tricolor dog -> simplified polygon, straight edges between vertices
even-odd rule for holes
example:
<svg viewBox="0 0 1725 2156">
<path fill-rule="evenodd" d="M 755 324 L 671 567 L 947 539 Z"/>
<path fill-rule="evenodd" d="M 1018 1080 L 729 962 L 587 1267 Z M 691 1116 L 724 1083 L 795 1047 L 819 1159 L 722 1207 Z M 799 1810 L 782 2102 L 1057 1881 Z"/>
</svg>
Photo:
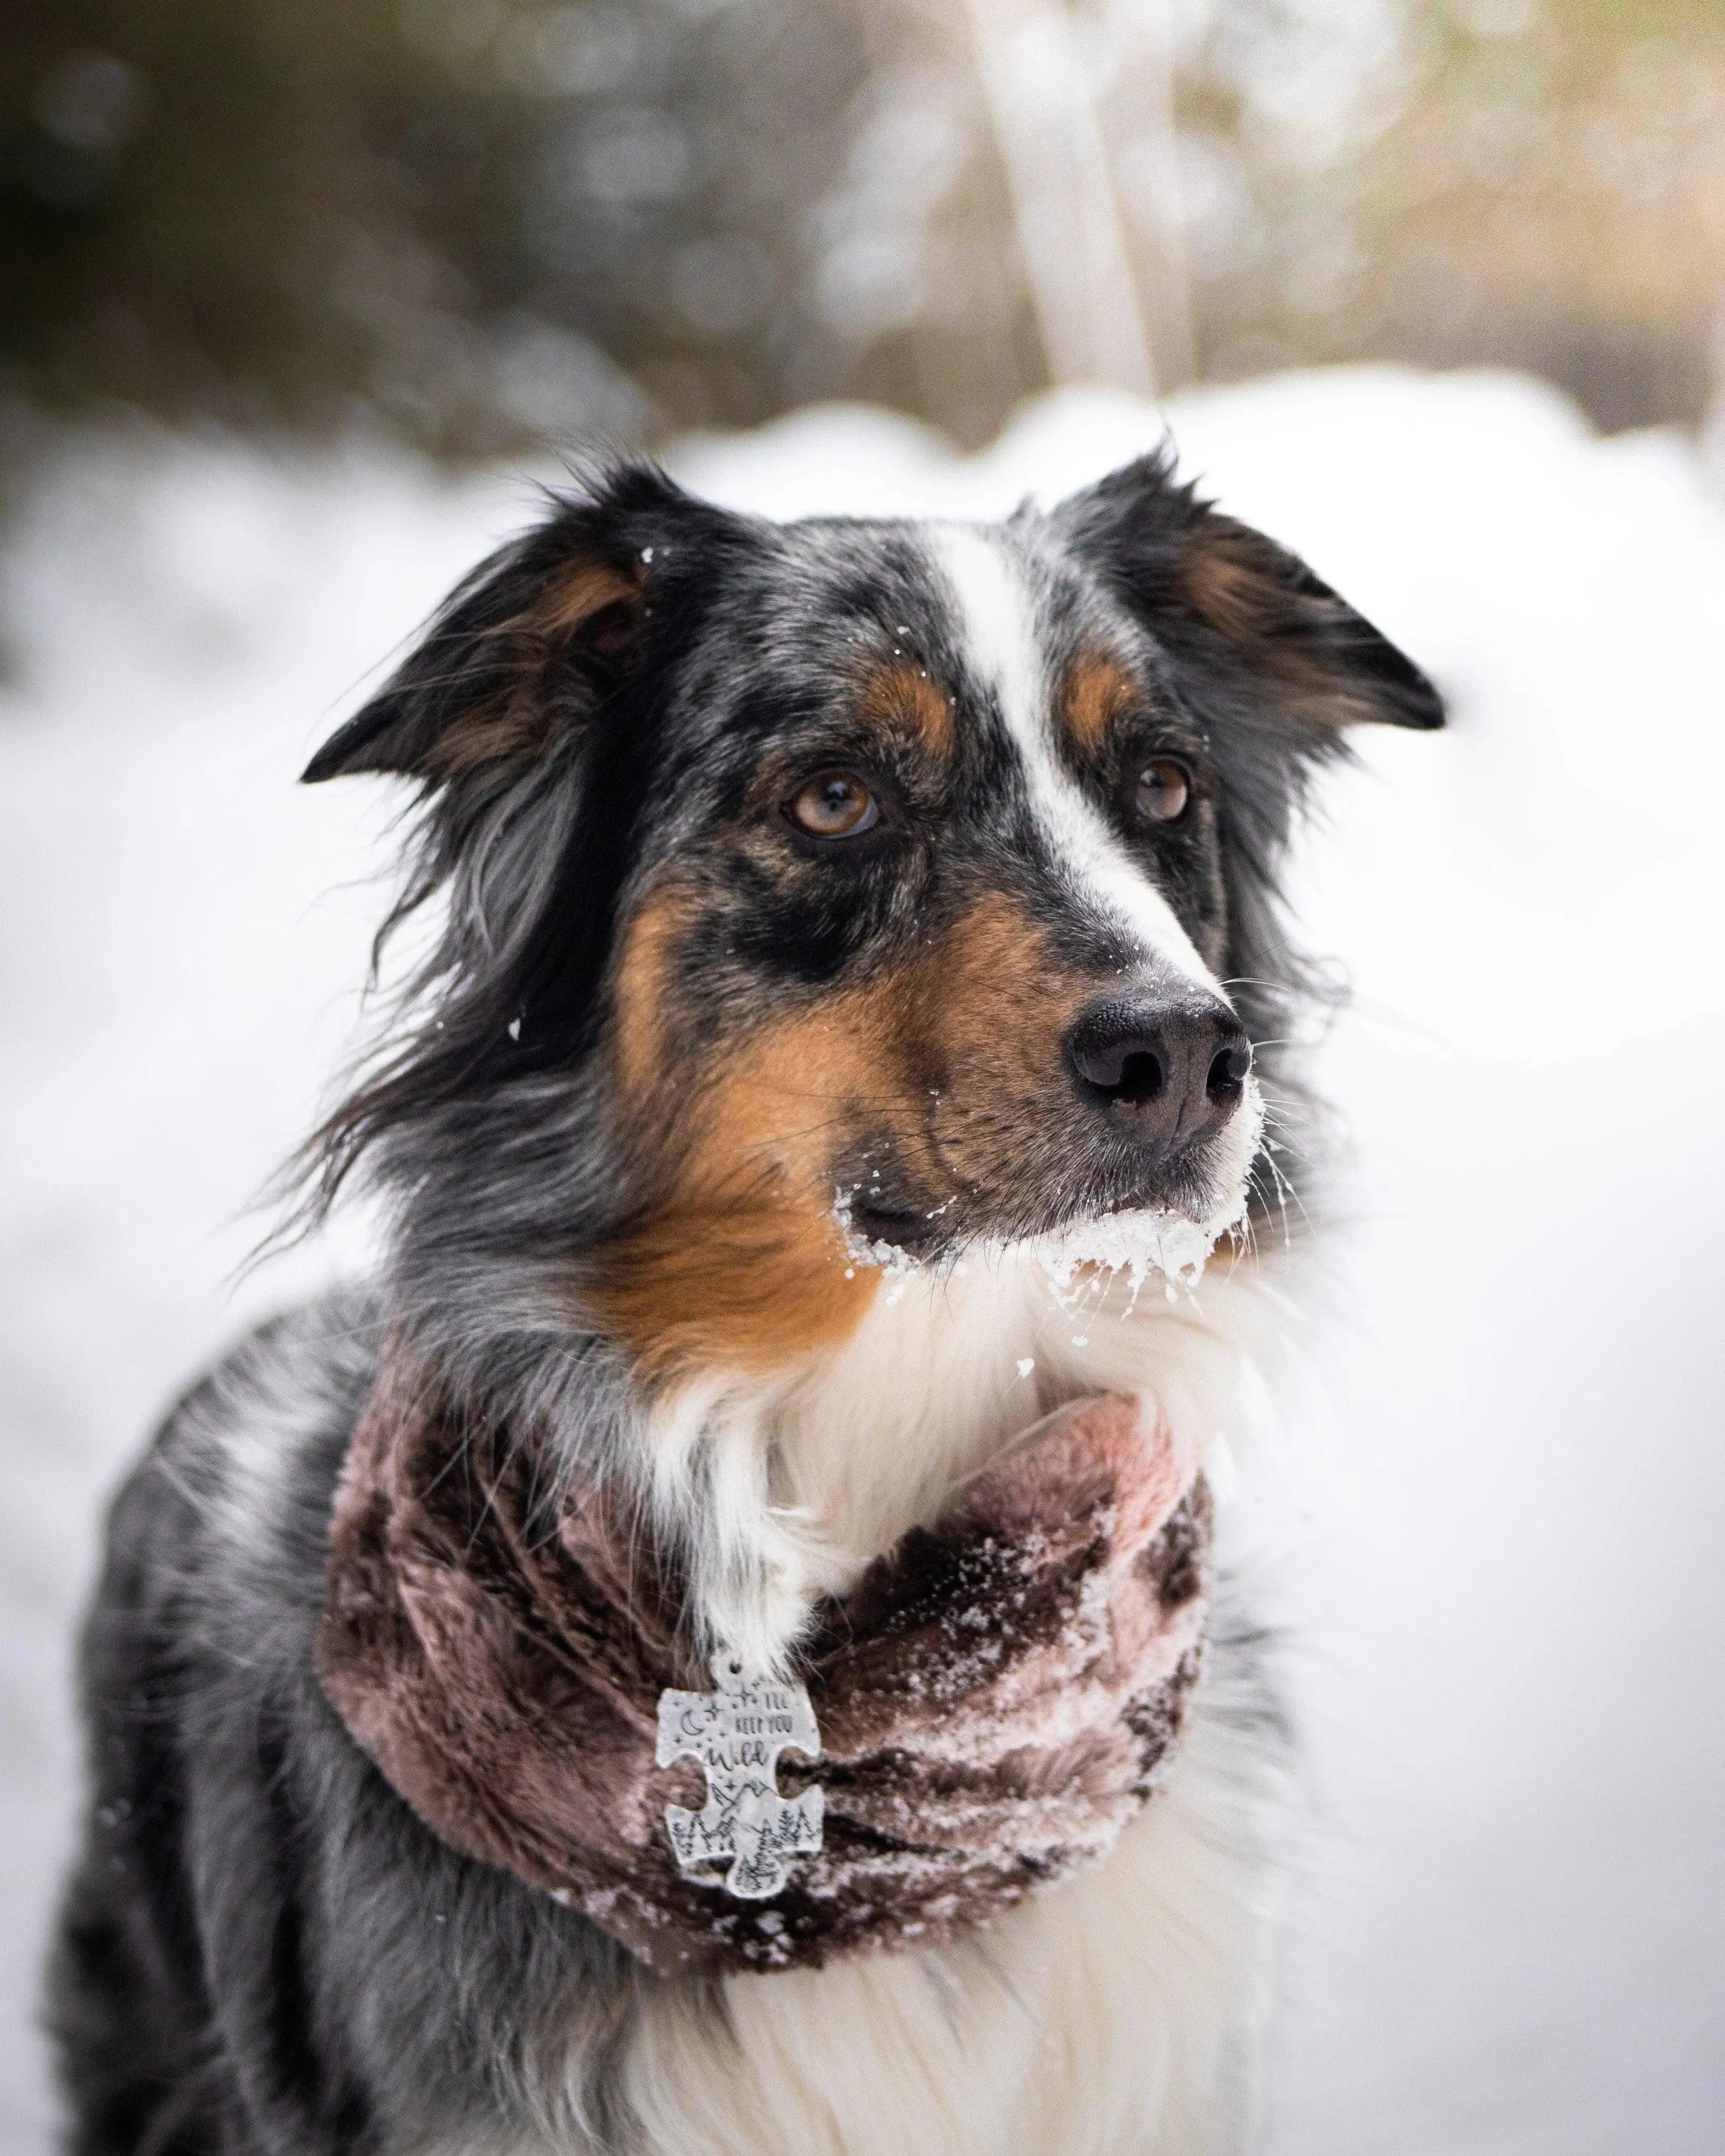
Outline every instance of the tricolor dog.
<svg viewBox="0 0 1725 2156">
<path fill-rule="evenodd" d="M 780 526 L 710 507 L 638 463 L 603 472 L 457 589 L 392 681 L 325 746 L 305 776 L 394 773 L 419 803 L 397 926 L 429 927 L 392 1031 L 301 1163 L 312 1218 L 353 1178 L 385 1201 L 388 1255 L 377 1279 L 286 1316 L 247 1341 L 177 1409 L 118 1499 L 85 1661 L 94 1786 L 86 1847 L 68 1892 L 50 2002 L 79 2156 L 1187 2156 L 1245 2146 L 1267 1974 L 1277 1719 L 1241 1583 L 1217 1575 L 1210 1451 L 1253 1411 L 1254 1228 L 1276 1210 L 1275 1137 L 1300 1101 L 1281 1048 L 1302 986 L 1278 916 L 1277 869 L 1308 781 L 1357 721 L 1440 725 L 1428 680 L 1296 557 L 1206 505 L 1152 457 L 1060 504 L 993 526 L 819 519 Z"/>
</svg>

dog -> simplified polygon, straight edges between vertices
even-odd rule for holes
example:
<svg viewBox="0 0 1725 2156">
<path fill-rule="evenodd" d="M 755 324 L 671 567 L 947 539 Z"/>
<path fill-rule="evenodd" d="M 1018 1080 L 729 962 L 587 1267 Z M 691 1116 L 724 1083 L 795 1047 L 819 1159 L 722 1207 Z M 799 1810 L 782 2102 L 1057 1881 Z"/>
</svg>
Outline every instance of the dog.
<svg viewBox="0 0 1725 2156">
<path fill-rule="evenodd" d="M 670 1581 L 677 1638 L 793 1686 L 814 1627 L 1047 1421 L 1125 1398 L 1190 1480 L 1250 1418 L 1264 1304 L 1253 1240 L 1276 1207 L 1275 1143 L 1297 1144 L 1302 1095 L 1282 1042 L 1309 983 L 1285 939 L 1277 872 L 1309 783 L 1358 721 L 1437 727 L 1443 706 L 1425 675 L 1291 553 L 1200 499 L 1162 453 L 1003 524 L 755 520 L 697 501 L 645 461 L 597 469 L 454 592 L 393 679 L 316 755 L 305 777 L 394 773 L 419 809 L 393 930 L 423 931 L 388 1038 L 298 1164 L 308 1219 L 357 1178 L 382 1197 L 388 1227 L 381 1274 L 264 1326 L 183 1399 L 116 1499 L 84 1655 L 92 1803 L 53 1959 L 49 2007 L 78 2156 L 575 2156 L 575 2152 L 1192 2156 L 1246 2146 L 1271 1966 L 1281 1716 L 1248 1594 L 1220 1579 L 1176 1753 L 1146 1776 L 1096 1861 L 968 1926 L 793 1966 L 664 1974 L 570 1896 L 487 1854 L 519 1789 L 473 1789 L 446 1834 L 332 1676 L 332 1517 L 363 1520 L 352 1464 L 393 1371 L 434 1372 L 438 1409 L 417 1440 L 465 1490 L 473 1433 L 532 1471 L 523 1515 L 552 1519 L 572 1487 L 613 1508 L 634 1563 Z"/>
</svg>

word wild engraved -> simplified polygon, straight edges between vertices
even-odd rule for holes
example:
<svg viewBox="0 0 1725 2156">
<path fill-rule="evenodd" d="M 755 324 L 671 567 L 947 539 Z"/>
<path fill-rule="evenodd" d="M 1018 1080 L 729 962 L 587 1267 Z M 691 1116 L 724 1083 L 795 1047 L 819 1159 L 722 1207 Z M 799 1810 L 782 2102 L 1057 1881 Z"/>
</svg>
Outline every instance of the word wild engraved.
<svg viewBox="0 0 1725 2156">
<path fill-rule="evenodd" d="M 739 1656 L 721 1652 L 710 1664 L 719 1689 L 711 1695 L 666 1689 L 658 1703 L 657 1763 L 661 1768 L 685 1756 L 697 1758 L 707 1771 L 708 1799 L 700 1813 L 667 1804 L 664 1816 L 680 1868 L 686 1874 L 706 1865 L 730 1864 L 723 1886 L 737 1897 L 760 1901 L 775 1895 L 785 1883 L 785 1859 L 821 1851 L 824 1794 L 816 1785 L 791 1801 L 780 1797 L 776 1786 L 777 1755 L 788 1748 L 814 1759 L 819 1756 L 819 1726 L 806 1689 L 750 1671 Z"/>
</svg>

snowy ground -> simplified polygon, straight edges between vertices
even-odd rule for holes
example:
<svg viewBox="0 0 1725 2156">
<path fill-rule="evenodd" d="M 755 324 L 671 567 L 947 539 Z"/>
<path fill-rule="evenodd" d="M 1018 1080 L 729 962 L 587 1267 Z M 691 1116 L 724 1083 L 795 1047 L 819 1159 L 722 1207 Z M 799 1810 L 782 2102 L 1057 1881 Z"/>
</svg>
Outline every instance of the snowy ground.
<svg viewBox="0 0 1725 2156">
<path fill-rule="evenodd" d="M 1725 521 L 1672 438 L 1596 439 L 1550 393 L 1515 378 L 1345 371 L 1186 396 L 1171 413 L 1187 461 L 1233 509 L 1290 541 L 1435 672 L 1455 701 L 1451 735 L 1365 741 L 1365 768 L 1332 784 L 1301 878 L 1307 942 L 1347 959 L 1358 995 L 1321 1065 L 1357 1155 L 1312 1359 L 1320 1374 L 1283 1463 L 1306 1493 L 1293 1571 L 1312 1789 L 1321 1810 L 1292 1922 L 1270 2148 L 1298 2156 L 1712 2156 L 1725 2106 L 1725 1691 L 1718 1671 L 1725 1577 L 1713 1550 L 1725 1498 L 1718 1058 L 1725 1032 L 1717 821 L 1725 774 Z M 44 2149 L 47 2100 L 28 2020 L 36 1954 L 71 1802 L 65 1637 L 89 1577 L 98 1504 L 148 1420 L 200 1356 L 332 1262 L 320 1251 L 230 1286 L 254 1229 L 237 1212 L 305 1123 L 352 1030 L 387 803 L 360 787 L 297 791 L 293 776 L 361 678 L 480 550 L 528 511 L 521 479 L 453 484 L 377 452 L 313 465 L 144 439 L 93 443 L 16 537 L 0 585 L 13 685 L 0 694 L 0 1122 L 11 1160 L 0 1204 L 0 2156 Z M 781 513 L 822 506 L 983 511 L 1082 481 L 1155 438 L 1147 409 L 1089 397 L 1045 403 L 968 464 L 906 424 L 860 412 L 799 415 L 753 439 L 689 444 L 675 461 L 695 484 Z"/>
</svg>

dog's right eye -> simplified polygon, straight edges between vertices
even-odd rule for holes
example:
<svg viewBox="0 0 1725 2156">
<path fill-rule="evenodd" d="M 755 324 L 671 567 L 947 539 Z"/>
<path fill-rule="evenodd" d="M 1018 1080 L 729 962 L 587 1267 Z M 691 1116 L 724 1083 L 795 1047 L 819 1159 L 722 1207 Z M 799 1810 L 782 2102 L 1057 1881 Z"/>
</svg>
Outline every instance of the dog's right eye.
<svg viewBox="0 0 1725 2156">
<path fill-rule="evenodd" d="M 843 771 L 821 772 L 804 783 L 785 804 L 785 813 L 799 829 L 812 836 L 825 839 L 843 839 L 857 835 L 874 827 L 880 820 L 880 806 L 870 788 L 855 773 Z"/>
<path fill-rule="evenodd" d="M 1140 775 L 1135 791 L 1135 805 L 1140 815 L 1149 821 L 1164 824 L 1178 821 L 1184 813 L 1191 796 L 1192 784 L 1189 773 L 1183 763 L 1172 757 L 1159 757 L 1152 761 Z"/>
</svg>

